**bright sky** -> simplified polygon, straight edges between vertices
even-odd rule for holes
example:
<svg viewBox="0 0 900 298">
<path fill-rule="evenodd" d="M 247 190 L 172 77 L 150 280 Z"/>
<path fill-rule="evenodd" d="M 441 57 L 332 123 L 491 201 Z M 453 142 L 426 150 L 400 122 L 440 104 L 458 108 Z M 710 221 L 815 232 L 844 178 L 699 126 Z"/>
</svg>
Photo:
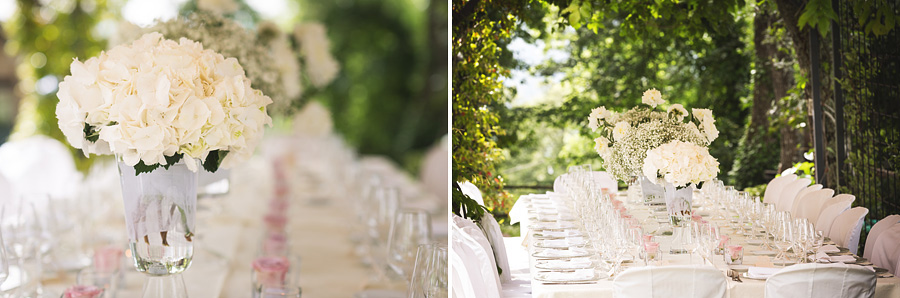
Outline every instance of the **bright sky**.
<svg viewBox="0 0 900 298">
<path fill-rule="evenodd" d="M 546 97 L 553 87 L 558 86 L 562 78 L 562 74 L 557 74 L 549 78 L 549 82 L 545 82 L 544 77 L 533 76 L 526 70 L 511 70 L 510 77 L 504 81 L 504 85 L 510 87 L 515 87 L 517 90 L 517 94 L 510 104 L 512 106 L 521 106 L 534 104 Z M 516 38 L 508 45 L 508 49 L 513 52 L 515 58 L 530 66 L 534 66 L 551 59 L 557 62 L 562 62 L 569 58 L 569 53 L 558 49 L 548 49 L 548 45 L 544 41 L 540 40 L 533 44 L 529 44 L 520 38 Z"/>
<path fill-rule="evenodd" d="M 144 27 L 150 26 L 157 19 L 167 20 L 177 16 L 178 8 L 188 0 L 131 0 L 122 8 L 122 14 L 125 19 L 139 26 Z M 247 4 L 259 13 L 265 19 L 272 19 L 279 18 L 291 13 L 294 9 L 288 4 L 287 0 L 247 0 Z M 0 0 L 0 11 L 2 11 L 2 2 L 7 1 L 14 2 L 14 0 Z"/>
</svg>

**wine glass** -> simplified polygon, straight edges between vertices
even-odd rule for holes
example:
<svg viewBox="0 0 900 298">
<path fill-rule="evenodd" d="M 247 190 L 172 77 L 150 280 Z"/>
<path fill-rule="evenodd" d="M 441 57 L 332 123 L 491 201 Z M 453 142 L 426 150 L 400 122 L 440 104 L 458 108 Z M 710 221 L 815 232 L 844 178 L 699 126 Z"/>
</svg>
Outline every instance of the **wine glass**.
<svg viewBox="0 0 900 298">
<path fill-rule="evenodd" d="M 793 224 L 790 218 L 790 214 L 784 211 L 778 213 L 777 225 L 775 230 L 774 241 L 775 246 L 779 249 L 779 252 L 775 259 L 775 264 L 780 264 L 776 261 L 781 260 L 781 265 L 786 265 L 788 261 L 786 256 L 787 250 L 791 248 L 794 242 L 794 229 Z"/>
<path fill-rule="evenodd" d="M 434 247 L 433 253 L 426 273 L 425 286 L 425 298 L 448 298 L 448 250 L 446 245 L 439 245 Z"/>
<path fill-rule="evenodd" d="M 407 291 L 407 298 L 420 298 L 425 296 L 425 286 L 428 266 L 430 265 L 431 259 L 436 243 L 429 244 L 423 244 L 418 246 L 414 268 Z"/>
<path fill-rule="evenodd" d="M 376 187 L 372 192 L 366 203 L 368 207 L 369 212 L 365 214 L 365 220 L 367 233 L 366 246 L 367 257 L 374 270 L 376 280 L 380 281 L 384 274 L 384 268 L 387 267 L 386 261 L 388 240 L 394 217 L 399 206 L 399 195 L 397 189 L 392 187 Z"/>
<path fill-rule="evenodd" d="M 430 243 L 431 239 L 431 222 L 430 217 L 426 211 L 417 209 L 403 209 L 396 214 L 389 237 L 388 252 L 388 258 L 387 263 L 396 275 L 406 281 L 410 280 L 415 262 L 418 246 Z"/>
<path fill-rule="evenodd" d="M 9 275 L 9 261 L 7 252 L 6 245 L 3 238 L 2 229 L 0 229 L 0 286 L 5 282 Z"/>
</svg>

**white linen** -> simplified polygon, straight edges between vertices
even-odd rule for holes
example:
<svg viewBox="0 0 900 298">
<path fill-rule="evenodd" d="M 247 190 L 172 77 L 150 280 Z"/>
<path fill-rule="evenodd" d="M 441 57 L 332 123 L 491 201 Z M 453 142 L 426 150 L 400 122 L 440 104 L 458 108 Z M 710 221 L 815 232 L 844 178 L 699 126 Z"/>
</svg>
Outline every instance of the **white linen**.
<svg viewBox="0 0 900 298">
<path fill-rule="evenodd" d="M 815 224 L 825 202 L 831 198 L 834 194 L 834 190 L 826 188 L 826 189 L 817 190 L 809 193 L 802 199 L 798 208 L 797 213 L 792 213 L 796 217 L 805 218 L 809 220 L 809 222 Z"/>
<path fill-rule="evenodd" d="M 818 262 L 827 262 L 831 263 L 835 262 L 846 263 L 852 263 L 856 261 L 855 257 L 851 255 L 841 255 L 829 256 L 827 253 L 819 251 L 814 255 L 809 256 L 810 260 Z"/>
<path fill-rule="evenodd" d="M 468 181 L 464 181 L 466 182 L 459 183 L 462 193 L 466 195 L 470 198 L 476 201 L 480 205 L 484 206 L 484 202 L 480 191 L 477 186 Z"/>
<path fill-rule="evenodd" d="M 817 251 L 817 252 L 830 253 L 836 253 L 840 252 L 840 249 L 835 245 L 823 245 L 825 246 L 821 246 Z"/>
<path fill-rule="evenodd" d="M 495 260 L 488 241 L 481 231 L 475 224 L 468 220 L 454 215 L 454 225 L 450 225 L 452 230 L 451 234 L 454 244 L 452 253 L 459 255 L 466 268 L 465 272 L 469 277 L 466 281 L 471 282 L 476 297 L 481 297 L 496 298 L 500 296 L 500 281 Z"/>
<path fill-rule="evenodd" d="M 849 209 L 851 203 L 841 198 L 836 197 L 829 200 L 835 202 L 826 202 L 826 205 L 820 213 L 815 226 L 817 230 L 823 231 L 826 236 L 830 234 L 830 231 L 836 217 L 841 213 Z"/>
<path fill-rule="evenodd" d="M 481 225 L 484 233 L 491 246 L 495 261 L 501 270 L 500 277 L 501 283 L 511 281 L 511 274 L 502 233 L 498 223 L 490 213 L 486 212 L 481 221 Z"/>
<path fill-rule="evenodd" d="M 879 235 L 894 225 L 900 222 L 900 215 L 890 215 L 882 219 L 875 223 L 868 233 L 867 239 L 866 239 L 863 257 L 870 259 L 872 254 L 871 251 L 874 247 Z"/>
<path fill-rule="evenodd" d="M 800 205 L 807 195 L 815 191 L 823 189 L 823 186 L 820 184 L 815 184 L 807 187 L 803 189 L 796 195 L 791 207 L 789 210 L 794 217 L 796 218 L 799 214 Z"/>
<path fill-rule="evenodd" d="M 748 277 L 758 279 L 763 279 L 767 278 L 780 271 L 783 268 L 760 267 L 754 267 L 756 266 L 748 268 Z"/>
<path fill-rule="evenodd" d="M 811 182 L 811 180 L 807 178 L 801 178 L 788 184 L 784 188 L 779 195 L 779 199 L 776 205 L 776 210 L 781 211 L 790 211 L 793 206 L 793 203 L 798 193 L 805 188 L 808 187 Z"/>
<path fill-rule="evenodd" d="M 571 272 L 548 272 L 542 273 L 542 278 L 551 281 L 557 281 L 561 282 L 568 281 L 580 281 L 592 279 L 595 277 L 594 273 L 594 269 L 578 269 Z"/>
<path fill-rule="evenodd" d="M 764 193 L 763 202 L 767 204 L 775 204 L 779 201 L 779 196 L 783 188 L 791 182 L 797 179 L 797 177 L 794 173 L 773 178 L 768 184 Z"/>
<path fill-rule="evenodd" d="M 509 298 L 532 297 L 531 282 L 532 278 L 529 269 L 528 254 L 526 249 L 522 245 L 522 237 L 503 237 L 510 264 L 510 269 L 512 280 L 502 283 L 502 297 Z"/>
<path fill-rule="evenodd" d="M 898 264 L 900 261 L 900 224 L 895 224 L 879 235 L 873 248 L 872 248 L 870 261 L 875 265 L 886 269 L 896 275 L 900 272 Z"/>
<path fill-rule="evenodd" d="M 838 263 L 832 264 L 801 264 L 787 267 L 767 279 L 765 295 L 766 298 L 797 298 L 858 297 L 874 297 L 876 288 L 876 279 L 873 269 L 866 267 Z"/>
<path fill-rule="evenodd" d="M 864 217 L 868 214 L 869 210 L 864 207 L 855 207 L 840 214 L 835 219 L 828 235 L 838 246 L 847 247 L 853 254 L 857 254 L 860 235 L 863 224 Z"/>
<path fill-rule="evenodd" d="M 726 285 L 725 274 L 711 266 L 645 266 L 647 267 L 631 268 L 621 273 L 613 282 L 614 297 L 670 297 L 674 295 L 686 297 L 726 297 Z"/>
</svg>

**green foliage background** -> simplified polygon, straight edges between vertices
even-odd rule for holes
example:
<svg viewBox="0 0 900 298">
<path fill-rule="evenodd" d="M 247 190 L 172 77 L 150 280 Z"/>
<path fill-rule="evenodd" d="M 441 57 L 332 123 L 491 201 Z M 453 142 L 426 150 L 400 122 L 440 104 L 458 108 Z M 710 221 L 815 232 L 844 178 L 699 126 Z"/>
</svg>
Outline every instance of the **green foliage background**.
<svg viewBox="0 0 900 298">
<path fill-rule="evenodd" d="M 413 172 L 417 171 L 424 151 L 437 142 L 447 133 L 447 2 L 432 0 L 394 0 L 324 1 L 294 0 L 301 12 L 293 18 L 296 23 L 314 21 L 325 23 L 331 43 L 332 53 L 341 65 L 341 71 L 334 83 L 303 99 L 320 101 L 331 109 L 336 130 L 362 154 L 385 154 Z M 22 99 L 11 138 L 21 138 L 36 134 L 45 134 L 65 142 L 55 120 L 56 93 L 38 94 L 34 87 L 37 80 L 46 76 L 53 76 L 60 80 L 69 73 L 69 65 L 75 57 L 83 60 L 95 56 L 107 46 L 97 24 L 104 20 L 120 21 L 122 17 L 119 11 L 126 1 L 87 0 L 59 1 L 17 0 L 17 11 L 12 18 L 2 24 L 8 40 L 4 46 L 5 53 L 17 58 L 18 96 Z M 72 150 L 80 169 L 85 169 L 89 164 L 81 153 Z M 251 11 L 241 22 L 251 25 L 259 20 L 259 16 Z M 182 9 L 183 14 L 197 7 L 194 2 L 188 2 Z M 250 8 L 240 1 L 242 11 Z M 6 135 L 0 135 L 0 143 L 6 140 Z M 62 8 L 59 3 L 70 3 Z M 33 63 L 42 59 L 45 63 Z"/>
</svg>

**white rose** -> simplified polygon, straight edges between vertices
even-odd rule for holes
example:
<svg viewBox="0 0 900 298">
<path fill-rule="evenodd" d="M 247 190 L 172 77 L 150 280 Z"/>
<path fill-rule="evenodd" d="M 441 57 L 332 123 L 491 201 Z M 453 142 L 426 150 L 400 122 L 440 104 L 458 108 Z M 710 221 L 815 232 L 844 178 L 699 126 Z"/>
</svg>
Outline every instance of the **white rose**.
<svg viewBox="0 0 900 298">
<path fill-rule="evenodd" d="M 707 109 L 699 109 L 695 108 L 691 110 L 694 118 L 699 120 L 702 122 L 710 119 L 714 121 L 713 115 L 711 110 Z"/>
<path fill-rule="evenodd" d="M 628 123 L 623 121 L 624 122 L 620 122 L 616 123 L 613 129 L 613 139 L 616 141 L 621 141 L 625 134 L 629 131 L 631 127 Z"/>
<path fill-rule="evenodd" d="M 665 103 L 661 96 L 660 92 L 654 88 L 648 90 L 643 93 L 642 99 L 642 103 L 649 105 L 654 108 L 658 105 Z"/>
<path fill-rule="evenodd" d="M 601 156 L 606 157 L 609 152 L 609 141 L 607 138 L 603 137 L 599 137 L 594 140 L 595 142 L 595 146 L 594 148 L 597 153 Z"/>
<path fill-rule="evenodd" d="M 718 137 L 719 133 L 713 121 L 703 121 L 701 124 L 702 127 L 706 137 L 709 141 L 710 143 L 716 139 Z"/>
<path fill-rule="evenodd" d="M 667 113 L 670 115 L 674 115 L 676 118 L 678 122 L 683 121 L 684 117 L 688 114 L 686 109 L 680 104 L 673 104 L 668 108 Z"/>
<path fill-rule="evenodd" d="M 310 23 L 306 24 L 301 24 L 295 27 L 294 35 L 300 44 L 301 52 L 304 57 L 305 66 L 312 84 L 319 88 L 323 87 L 332 81 L 338 73 L 339 69 L 339 64 L 334 59 L 329 51 L 330 45 L 324 25 L 317 23 Z"/>
</svg>

